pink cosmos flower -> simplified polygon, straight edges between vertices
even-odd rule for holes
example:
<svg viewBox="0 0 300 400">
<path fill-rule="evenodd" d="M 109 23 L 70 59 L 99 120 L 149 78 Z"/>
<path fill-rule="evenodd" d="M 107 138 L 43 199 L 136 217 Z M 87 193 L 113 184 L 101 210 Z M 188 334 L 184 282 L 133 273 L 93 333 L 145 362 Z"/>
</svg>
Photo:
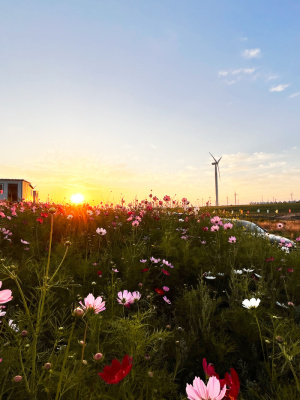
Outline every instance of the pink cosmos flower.
<svg viewBox="0 0 300 400">
<path fill-rule="evenodd" d="M 228 240 L 229 243 L 236 243 L 236 237 L 234 236 L 230 236 Z"/>
<path fill-rule="evenodd" d="M 211 226 L 211 230 L 210 228 L 211 232 L 219 231 L 219 226 L 218 225 L 215 225 Z"/>
<path fill-rule="evenodd" d="M 8 302 L 12 300 L 13 296 L 12 295 L 12 291 L 10 289 L 0 290 L 0 304 L 3 304 Z M 2 281 L 0 281 L 0 289 L 2 286 Z"/>
<path fill-rule="evenodd" d="M 90 293 L 84 300 L 84 306 L 82 302 L 79 302 L 83 309 L 86 310 L 91 309 L 93 310 L 95 314 L 97 314 L 106 309 L 105 306 L 105 301 L 102 301 L 102 297 L 100 297 L 100 296 L 95 299 L 95 297 Z"/>
<path fill-rule="evenodd" d="M 3 309 L 6 307 L 4 306 L 0 306 L 0 317 L 4 316 L 6 313 L 7 312 L 1 310 Z"/>
<path fill-rule="evenodd" d="M 139 226 L 139 221 L 136 220 L 132 222 L 132 226 L 135 227 Z"/>
<path fill-rule="evenodd" d="M 26 241 L 21 239 L 21 243 L 24 244 L 28 244 L 30 243 Z"/>
<path fill-rule="evenodd" d="M 103 228 L 99 228 L 99 226 L 96 230 L 96 233 L 103 236 L 108 232 Z"/>
<path fill-rule="evenodd" d="M 300 236 L 295 239 L 298 243 L 300 241 Z"/>
<path fill-rule="evenodd" d="M 233 228 L 233 224 L 231 223 L 225 223 L 223 226 L 224 230 L 228 230 Z"/>
<path fill-rule="evenodd" d="M 205 384 L 199 377 L 195 377 L 192 385 L 187 384 L 186 389 L 187 396 L 189 400 L 220 400 L 224 398 L 226 391 L 226 384 L 220 392 L 220 383 L 218 379 L 214 376 L 210 377 L 207 386 Z"/>
<path fill-rule="evenodd" d="M 163 300 L 168 304 L 171 304 L 171 301 L 165 296 L 163 296 Z"/>
<path fill-rule="evenodd" d="M 210 220 L 212 224 L 218 225 L 222 225 L 222 222 L 220 217 L 216 216 L 214 217 Z"/>
<path fill-rule="evenodd" d="M 129 308 L 130 306 L 134 301 L 132 294 L 132 293 L 127 290 L 122 291 L 118 292 L 118 296 L 117 300 L 119 304 L 123 305 Z"/>
<path fill-rule="evenodd" d="M 163 290 L 167 292 L 168 290 L 169 292 L 169 287 L 163 286 Z"/>
<path fill-rule="evenodd" d="M 140 300 L 141 296 L 140 292 L 136 291 L 132 292 L 132 298 L 133 302 L 138 302 L 136 301 Z"/>
<path fill-rule="evenodd" d="M 165 195 L 163 199 L 165 202 L 169 202 L 171 198 L 169 197 L 171 196 Z"/>
<path fill-rule="evenodd" d="M 150 257 L 150 261 L 154 263 L 158 263 L 162 260 L 160 259 L 155 259 L 154 257 Z"/>
</svg>

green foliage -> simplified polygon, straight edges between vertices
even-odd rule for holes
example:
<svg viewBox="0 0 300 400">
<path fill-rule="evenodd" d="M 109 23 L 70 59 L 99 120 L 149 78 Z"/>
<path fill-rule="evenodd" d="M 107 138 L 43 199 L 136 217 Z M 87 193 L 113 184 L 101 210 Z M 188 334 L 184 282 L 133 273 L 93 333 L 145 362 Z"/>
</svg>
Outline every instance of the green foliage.
<svg viewBox="0 0 300 400">
<path fill-rule="evenodd" d="M 49 214 L 49 205 L 34 206 L 24 203 L 16 206 L 17 215 L 9 219 L 0 218 L 0 278 L 3 288 L 13 290 L 13 300 L 7 303 L 0 327 L 0 398 L 7 399 L 100 399 L 169 400 L 185 398 L 186 383 L 191 383 L 196 375 L 205 379 L 202 363 L 203 358 L 214 365 L 221 378 L 233 367 L 238 372 L 241 382 L 240 400 L 269 399 L 296 399 L 300 392 L 300 312 L 299 306 L 300 252 L 285 253 L 261 238 L 250 236 L 240 229 L 211 231 L 211 215 L 172 209 L 132 209 L 130 214 L 126 208 L 93 208 L 87 205 L 74 207 L 57 205 L 55 214 Z M 126 354 L 133 358 L 132 370 L 117 384 L 107 384 L 97 375 L 115 359 L 122 360 Z M 73 312 L 90 293 L 104 298 L 106 310 L 95 315 L 91 310 L 76 318 Z M 141 299 L 128 307 L 118 303 L 118 293 L 125 290 L 141 292 Z M 259 308 L 248 310 L 242 307 L 243 299 L 261 298 Z M 10 216 L 11 206 L 2 201 L 0 211 Z M 107 231 L 103 236 L 95 232 L 99 226 Z M 228 243 L 229 236 L 236 236 L 236 243 Z M 140 220 L 137 228 L 131 225 L 138 216 Z M 19 383 L 12 380 L 18 375 L 24 377 Z M 103 354 L 101 360 L 95 361 L 94 354 Z M 12 234 L 6 237 L 2 229 L 9 230 Z"/>
</svg>

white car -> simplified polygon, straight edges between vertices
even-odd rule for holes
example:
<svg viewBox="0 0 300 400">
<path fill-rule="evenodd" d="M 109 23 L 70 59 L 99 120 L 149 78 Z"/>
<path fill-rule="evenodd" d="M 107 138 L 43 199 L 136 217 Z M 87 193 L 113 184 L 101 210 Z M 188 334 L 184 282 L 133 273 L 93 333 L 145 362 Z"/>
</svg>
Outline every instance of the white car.
<svg viewBox="0 0 300 400">
<path fill-rule="evenodd" d="M 263 229 L 258 225 L 252 222 L 246 220 L 230 219 L 221 219 L 225 222 L 231 222 L 235 227 L 239 227 L 243 229 L 247 232 L 264 238 L 268 240 L 272 244 L 276 243 L 278 245 L 284 250 L 293 250 L 297 248 L 297 246 L 295 242 L 289 239 L 282 236 L 268 233 L 267 230 Z"/>
</svg>

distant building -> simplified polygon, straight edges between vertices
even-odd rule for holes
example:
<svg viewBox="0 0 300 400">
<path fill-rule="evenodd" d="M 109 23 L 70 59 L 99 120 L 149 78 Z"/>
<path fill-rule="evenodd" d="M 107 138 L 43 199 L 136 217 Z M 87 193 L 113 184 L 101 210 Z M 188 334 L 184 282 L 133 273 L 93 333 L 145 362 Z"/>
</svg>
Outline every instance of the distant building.
<svg viewBox="0 0 300 400">
<path fill-rule="evenodd" d="M 23 179 L 0 179 L 0 200 L 6 199 L 13 202 L 22 200 L 29 201 L 33 201 L 37 202 L 38 198 L 38 192 L 33 190 L 34 189 L 30 182 Z"/>
</svg>

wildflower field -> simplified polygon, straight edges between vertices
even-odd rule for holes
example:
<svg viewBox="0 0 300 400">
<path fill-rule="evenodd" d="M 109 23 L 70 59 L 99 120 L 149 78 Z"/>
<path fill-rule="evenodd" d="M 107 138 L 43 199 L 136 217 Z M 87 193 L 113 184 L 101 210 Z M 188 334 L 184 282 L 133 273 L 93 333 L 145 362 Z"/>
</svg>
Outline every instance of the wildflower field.
<svg viewBox="0 0 300 400">
<path fill-rule="evenodd" d="M 300 399 L 300 251 L 272 245 L 265 239 L 251 235 L 222 220 L 231 216 L 223 210 L 189 208 L 185 198 L 181 207 L 171 207 L 170 197 L 165 196 L 164 202 L 154 198 L 134 205 L 73 205 L 0 202 L 0 399 L 50 399 L 91 400 L 95 399 L 148 400 L 181 399 L 202 400 L 295 400 Z M 300 232 L 293 229 L 293 237 L 299 249 Z M 277 224 L 277 231 L 283 228 Z"/>
</svg>

